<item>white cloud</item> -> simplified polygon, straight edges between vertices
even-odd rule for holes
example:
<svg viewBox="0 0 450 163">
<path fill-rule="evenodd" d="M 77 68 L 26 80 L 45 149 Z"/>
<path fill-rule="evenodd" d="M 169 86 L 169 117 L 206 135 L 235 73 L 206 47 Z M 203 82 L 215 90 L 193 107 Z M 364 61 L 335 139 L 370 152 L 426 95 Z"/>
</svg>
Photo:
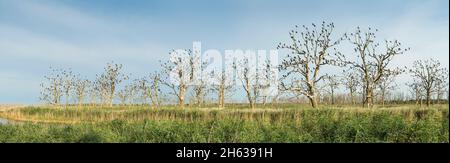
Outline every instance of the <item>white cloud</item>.
<svg viewBox="0 0 450 163">
<path fill-rule="evenodd" d="M 154 54 L 162 51 L 156 44 L 148 42 L 149 43 L 142 43 L 139 45 L 130 45 L 123 42 L 122 44 L 102 42 L 97 45 L 82 45 L 63 40 L 61 40 L 50 38 L 16 27 L 3 26 L 0 24 L 0 45 L 1 57 L 15 57 L 19 58 L 43 60 L 48 62 L 65 63 L 84 65 L 89 65 L 104 64 L 105 61 L 116 59 L 126 59 L 131 58 L 142 61 L 152 61 L 155 59 Z"/>
<path fill-rule="evenodd" d="M 31 1 L 14 1 L 14 5 L 17 9 L 16 12 L 19 12 L 25 15 L 43 23 L 52 24 L 62 26 L 67 28 L 71 28 L 81 30 L 97 29 L 101 28 L 104 29 L 108 29 L 112 27 L 109 23 L 102 20 L 86 14 L 81 11 L 63 5 L 59 5 L 54 3 L 49 3 L 41 2 L 43 3 L 38 3 Z"/>
</svg>

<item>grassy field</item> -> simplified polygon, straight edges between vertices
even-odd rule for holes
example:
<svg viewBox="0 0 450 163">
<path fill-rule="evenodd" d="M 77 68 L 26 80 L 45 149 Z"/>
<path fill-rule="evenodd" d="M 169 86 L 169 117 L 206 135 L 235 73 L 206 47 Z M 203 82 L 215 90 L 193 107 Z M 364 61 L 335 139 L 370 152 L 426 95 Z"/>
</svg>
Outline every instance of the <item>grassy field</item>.
<svg viewBox="0 0 450 163">
<path fill-rule="evenodd" d="M 412 105 L 390 106 L 370 109 L 347 106 L 322 107 L 318 109 L 314 109 L 301 105 L 286 104 L 277 107 L 271 106 L 252 110 L 240 105 L 231 106 L 226 109 L 220 109 L 212 107 L 178 109 L 174 107 L 167 106 L 163 108 L 155 109 L 146 106 L 80 107 L 72 106 L 67 108 L 43 107 L 29 107 L 0 111 L 0 117 L 14 122 L 8 125 L 0 125 L 0 142 L 156 142 L 258 142 L 395 142 L 418 142 L 449 143 L 449 112 L 448 105 L 435 105 L 430 108 L 422 108 Z"/>
</svg>

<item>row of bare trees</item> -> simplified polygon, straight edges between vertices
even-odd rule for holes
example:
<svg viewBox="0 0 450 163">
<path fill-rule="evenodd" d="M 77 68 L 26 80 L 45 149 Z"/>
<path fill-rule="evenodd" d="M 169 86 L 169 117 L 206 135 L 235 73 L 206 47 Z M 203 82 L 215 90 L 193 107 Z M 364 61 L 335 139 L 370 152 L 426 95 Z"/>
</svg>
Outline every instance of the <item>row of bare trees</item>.
<svg viewBox="0 0 450 163">
<path fill-rule="evenodd" d="M 410 50 L 410 48 L 403 48 L 401 43 L 397 40 L 384 40 L 381 45 L 376 36 L 377 29 L 368 28 L 367 30 L 363 30 L 358 26 L 354 32 L 348 34 L 346 33 L 336 38 L 332 38 L 334 27 L 333 23 L 328 24 L 324 22 L 318 26 L 314 24 L 308 26 L 296 27 L 296 29 L 289 32 L 291 42 L 287 43 L 279 43 L 278 49 L 287 49 L 290 53 L 283 61 L 279 68 L 285 72 L 281 81 L 282 90 L 294 92 L 307 97 L 313 107 L 318 107 L 318 83 L 326 79 L 327 90 L 331 94 L 332 104 L 334 104 L 334 94 L 338 83 L 335 76 L 331 75 L 321 75 L 322 68 L 326 66 L 347 67 L 354 71 L 349 74 L 344 74 L 345 86 L 349 91 L 352 98 L 352 103 L 355 103 L 354 94 L 357 86 L 362 86 L 363 104 L 371 108 L 374 104 L 375 90 L 379 89 L 378 93 L 381 98 L 381 102 L 384 106 L 386 93 L 390 89 L 395 89 L 394 82 L 395 77 L 402 73 L 409 71 L 416 82 L 411 85 L 416 85 L 417 93 L 425 92 L 425 95 L 417 95 L 418 98 L 425 96 L 427 105 L 430 105 L 432 93 L 436 91 L 439 100 L 447 85 L 448 70 L 441 68 L 439 62 L 434 60 L 426 61 L 416 61 L 411 69 L 395 67 L 392 67 L 392 60 Z M 336 46 L 346 41 L 353 47 L 354 52 L 346 55 L 342 54 L 336 47 Z"/>
<path fill-rule="evenodd" d="M 383 106 L 386 102 L 388 94 L 398 89 L 395 79 L 399 74 L 406 73 L 411 74 L 413 81 L 407 84 L 417 104 L 421 103 L 424 98 L 428 107 L 433 99 L 441 100 L 446 92 L 448 101 L 448 69 L 442 68 L 438 60 L 416 60 L 411 68 L 401 68 L 392 66 L 393 59 L 407 52 L 411 48 L 404 48 L 398 40 L 385 40 L 380 42 L 376 36 L 377 29 L 370 28 L 363 30 L 358 27 L 351 33 L 345 33 L 337 37 L 334 36 L 334 23 L 323 23 L 319 25 L 313 24 L 309 26 L 296 26 L 294 30 L 289 32 L 291 42 L 278 44 L 278 49 L 285 50 L 289 53 L 278 66 L 274 67 L 268 58 L 257 65 L 256 72 L 250 63 L 251 58 L 246 58 L 233 62 L 233 68 L 237 73 L 239 85 L 227 80 L 232 75 L 221 68 L 204 75 L 204 69 L 208 63 L 200 59 L 197 51 L 187 50 L 174 50 L 169 60 L 161 63 L 161 71 L 142 78 L 131 80 L 129 75 L 123 73 L 121 64 L 108 63 L 102 74 L 96 76 L 95 80 L 89 80 L 74 74 L 71 70 L 55 69 L 51 68 L 51 73 L 45 77 L 46 82 L 42 84 L 41 100 L 51 104 L 60 105 L 63 97 L 66 105 L 71 104 L 97 104 L 112 106 L 116 98 L 123 105 L 131 105 L 139 103 L 158 107 L 165 101 L 161 100 L 168 95 L 176 98 L 179 107 L 183 107 L 188 102 L 192 105 L 200 107 L 205 103 L 205 97 L 211 93 L 216 94 L 218 107 L 225 107 L 226 98 L 231 96 L 239 89 L 243 91 L 250 108 L 255 108 L 258 103 L 264 105 L 271 99 L 271 103 L 276 102 L 282 98 L 287 99 L 291 97 L 306 97 L 313 108 L 319 107 L 320 102 L 326 101 L 331 104 L 336 104 L 336 97 L 341 104 L 344 98 L 350 104 L 362 103 L 365 107 L 372 107 L 376 101 Z M 275 71 L 282 73 L 281 78 L 277 79 L 279 93 L 270 97 L 265 94 L 275 76 Z M 353 52 L 343 55 L 338 46 L 344 42 L 353 47 Z M 335 68 L 346 69 L 342 74 L 323 74 L 325 68 Z M 204 76 L 213 76 L 215 81 L 210 81 Z M 338 93 L 343 88 L 346 92 L 344 96 Z"/>
<path fill-rule="evenodd" d="M 96 76 L 95 80 L 92 81 L 81 77 L 81 75 L 76 75 L 70 70 L 58 69 L 50 68 L 51 72 L 49 75 L 45 76 L 46 82 L 41 84 L 42 89 L 40 99 L 41 100 L 54 105 L 61 105 L 61 101 L 64 96 L 65 100 L 65 105 L 74 104 L 80 105 L 87 104 L 100 104 L 103 106 L 113 106 L 115 98 L 119 99 L 121 104 L 135 104 L 134 100 L 138 94 L 143 102 L 143 104 L 147 104 L 147 99 L 151 99 L 153 106 L 158 106 L 160 103 L 159 74 L 155 74 L 151 75 L 147 78 L 138 79 L 118 90 L 120 84 L 129 79 L 129 76 L 121 72 L 123 66 L 120 64 L 108 63 L 102 74 Z"/>
<path fill-rule="evenodd" d="M 444 92 L 447 92 L 447 101 L 448 99 L 448 69 L 442 68 L 440 62 L 431 58 L 430 60 L 419 60 L 414 62 L 413 67 L 408 71 L 412 74 L 413 82 L 407 84 L 416 98 L 416 103 L 422 104 L 422 100 L 425 99 L 426 105 L 430 106 L 433 95 L 435 94 L 437 100 L 441 100 L 442 96 L 443 96 Z"/>
</svg>

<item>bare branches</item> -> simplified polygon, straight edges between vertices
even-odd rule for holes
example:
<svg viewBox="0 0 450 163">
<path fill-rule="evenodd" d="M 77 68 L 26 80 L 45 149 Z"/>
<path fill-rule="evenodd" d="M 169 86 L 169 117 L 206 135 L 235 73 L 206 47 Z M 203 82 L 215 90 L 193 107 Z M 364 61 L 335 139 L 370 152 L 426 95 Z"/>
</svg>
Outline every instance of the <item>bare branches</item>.
<svg viewBox="0 0 450 163">
<path fill-rule="evenodd" d="M 239 64 L 242 66 L 244 66 L 242 69 L 241 77 L 240 77 L 243 88 L 245 91 L 246 95 L 249 105 L 250 108 L 254 109 L 256 104 L 256 100 L 259 94 L 258 86 L 256 85 L 258 76 L 259 75 L 255 72 L 251 72 L 251 67 L 249 67 L 249 59 L 247 58 L 243 58 Z"/>
<path fill-rule="evenodd" d="M 50 104 L 57 105 L 59 105 L 61 101 L 61 97 L 63 96 L 64 90 L 63 92 L 64 80 L 63 74 L 64 70 L 62 69 L 54 69 L 50 66 L 51 73 L 48 75 L 44 76 L 44 77 L 46 81 L 47 82 L 41 83 L 41 95 L 40 100 L 44 101 Z"/>
<path fill-rule="evenodd" d="M 356 104 L 355 94 L 359 86 L 361 85 L 360 80 L 361 77 L 358 75 L 359 73 L 358 71 L 346 70 L 348 71 L 344 71 L 344 77 L 342 78 L 342 82 L 345 87 L 349 90 L 349 94 L 351 99 L 351 103 L 354 104 Z"/>
<path fill-rule="evenodd" d="M 380 80 L 377 85 L 377 87 L 379 91 L 380 100 L 383 107 L 385 104 L 386 98 L 387 97 L 391 90 L 395 90 L 396 86 L 395 81 L 395 79 L 398 74 L 392 74 L 388 75 L 384 75 Z"/>
<path fill-rule="evenodd" d="M 415 99 L 416 103 L 417 106 L 419 104 L 422 105 L 422 100 L 424 96 L 424 95 L 423 91 L 424 92 L 423 88 L 422 88 L 420 83 L 415 79 L 411 82 L 406 83 L 406 85 L 410 88 L 410 92 Z"/>
<path fill-rule="evenodd" d="M 230 95 L 233 92 L 234 86 L 227 81 L 227 78 L 229 78 L 225 72 L 225 71 L 223 68 L 221 72 L 212 72 L 211 76 L 215 76 L 216 79 L 214 80 L 218 81 L 217 84 L 212 86 L 212 90 L 216 92 L 217 92 L 218 98 L 218 104 L 220 108 L 224 108 L 225 106 L 225 97 Z"/>
<path fill-rule="evenodd" d="M 449 71 L 445 70 L 447 69 L 441 68 L 441 65 L 439 61 L 432 59 L 428 59 L 430 60 L 418 60 L 414 62 L 413 66 L 409 71 L 414 79 L 416 80 L 418 85 L 425 91 L 426 103 L 428 107 L 431 103 L 431 98 L 432 94 L 436 92 L 438 87 L 439 82 L 444 81 L 448 74 L 445 74 Z"/>
<path fill-rule="evenodd" d="M 340 86 L 339 78 L 335 75 L 328 75 L 324 76 L 324 77 L 326 84 L 325 84 L 328 89 L 327 88 L 327 92 L 331 95 L 331 104 L 334 105 L 335 103 L 335 93 L 338 88 L 339 84 Z"/>
<path fill-rule="evenodd" d="M 90 81 L 87 79 L 82 79 L 78 74 L 74 83 L 75 96 L 77 100 L 79 106 L 83 105 L 85 99 L 87 95 L 89 87 L 91 86 L 91 81 Z"/>
<path fill-rule="evenodd" d="M 385 40 L 385 49 L 380 51 L 380 44 L 376 42 L 376 37 L 375 33 L 379 30 L 375 30 L 375 32 L 370 28 L 366 31 L 362 31 L 358 26 L 355 32 L 348 34 L 350 35 L 345 34 L 345 36 L 350 43 L 354 45 L 354 51 L 357 55 L 357 59 L 352 61 L 346 60 L 342 60 L 346 65 L 350 65 L 351 68 L 357 69 L 361 71 L 363 76 L 363 84 L 365 92 L 365 98 L 364 103 L 369 107 L 373 106 L 373 90 L 375 86 L 383 77 L 395 74 L 402 72 L 402 70 L 398 68 L 392 68 L 388 67 L 394 57 L 403 54 L 411 48 L 401 48 L 401 44 L 398 40 L 389 41 Z"/>
<path fill-rule="evenodd" d="M 159 83 L 160 83 L 160 75 L 159 73 L 155 73 L 150 75 L 150 80 L 151 84 L 150 89 L 150 97 L 152 104 L 154 108 L 158 108 L 161 104 L 161 94 L 162 94 Z"/>
<path fill-rule="evenodd" d="M 171 51 L 171 59 L 166 62 L 161 64 L 162 74 L 165 74 L 164 78 L 160 82 L 171 90 L 170 94 L 175 95 L 178 99 L 178 103 L 180 107 L 184 107 L 185 101 L 185 95 L 188 89 L 190 83 L 194 77 L 194 71 L 196 70 L 196 66 L 195 62 L 198 58 L 198 56 L 194 56 L 193 52 L 191 50 L 177 51 Z"/>
<path fill-rule="evenodd" d="M 332 40 L 331 36 L 334 29 L 334 23 L 327 24 L 324 22 L 318 27 L 313 23 L 311 29 L 306 26 L 302 26 L 302 31 L 299 32 L 297 25 L 296 29 L 289 32 L 291 44 L 281 43 L 278 45 L 278 49 L 286 49 L 290 51 L 290 53 L 282 62 L 280 66 L 280 70 L 287 71 L 287 74 L 282 77 L 286 78 L 290 77 L 291 81 L 289 86 L 284 82 L 281 83 L 283 89 L 287 89 L 306 96 L 310 99 L 312 107 L 317 107 L 316 86 L 317 83 L 324 78 L 320 74 L 320 70 L 323 65 L 331 65 L 342 66 L 341 62 L 343 55 L 334 48 L 335 53 L 331 54 L 329 52 L 330 49 L 338 45 L 338 44 L 345 39 L 342 37 L 335 40 Z"/>
<path fill-rule="evenodd" d="M 97 78 L 95 83 L 97 88 L 97 91 L 101 92 L 101 95 L 102 103 L 106 104 L 106 103 L 110 106 L 112 106 L 117 85 L 128 79 L 129 77 L 121 72 L 122 66 L 121 64 L 114 64 L 112 61 L 111 63 L 107 63 L 107 65 L 104 69 L 104 73 L 100 75 L 97 75 Z"/>
<path fill-rule="evenodd" d="M 362 30 L 358 26 L 354 32 L 334 38 L 334 23 L 323 23 L 319 25 L 313 24 L 309 26 L 297 26 L 289 32 L 289 42 L 278 44 L 277 48 L 289 53 L 278 66 L 278 61 L 270 62 L 279 56 L 274 53 L 269 56 L 263 56 L 262 52 L 257 54 L 252 51 L 229 53 L 231 57 L 225 54 L 226 65 L 216 65 L 215 59 L 221 59 L 219 55 L 204 56 L 208 61 L 204 62 L 197 51 L 185 50 L 174 50 L 170 52 L 171 59 L 161 63 L 161 71 L 152 74 L 126 83 L 126 87 L 120 85 L 130 78 L 122 72 L 122 64 L 108 63 L 102 74 L 96 76 L 95 80 L 90 81 L 73 75 L 72 70 L 53 69 L 50 75 L 45 76 L 46 82 L 42 84 L 41 100 L 51 104 L 60 105 L 62 96 L 66 97 L 66 106 L 71 98 L 81 106 L 89 96 L 91 104 L 102 104 L 113 105 L 115 96 L 123 105 L 133 105 L 139 103 L 157 108 L 162 104 L 161 98 L 167 93 L 174 96 L 179 106 L 184 108 L 186 94 L 190 95 L 188 104 L 200 107 L 210 91 L 217 92 L 218 104 L 222 109 L 225 105 L 225 99 L 233 93 L 235 81 L 226 79 L 235 77 L 239 79 L 250 108 L 255 108 L 258 103 L 264 104 L 271 98 L 277 99 L 279 95 L 268 93 L 273 89 L 287 93 L 286 96 L 294 96 L 300 101 L 308 100 L 312 106 L 317 109 L 323 88 L 331 95 L 331 104 L 335 104 L 339 100 L 345 100 L 347 95 L 342 96 L 338 94 L 340 90 L 338 87 L 341 83 L 348 91 L 352 103 L 356 104 L 356 97 L 361 97 L 363 102 L 369 107 L 373 106 L 374 100 L 380 95 L 383 106 L 390 90 L 395 88 L 395 77 L 407 70 L 404 68 L 392 67 L 393 59 L 408 52 L 410 48 L 404 48 L 398 40 L 384 40 L 378 41 L 376 34 L 377 30 L 370 29 Z M 408 84 L 417 102 L 426 97 L 428 106 L 434 94 L 439 101 L 447 89 L 448 81 L 448 70 L 441 68 L 439 62 L 433 59 L 424 61 L 416 61 L 409 71 L 412 75 L 414 82 Z M 352 46 L 354 57 L 346 56 L 339 51 L 338 47 L 344 40 Z M 339 68 L 344 67 L 348 69 L 340 76 L 323 74 L 323 69 L 328 67 Z M 235 71 L 225 71 L 224 67 L 231 68 L 231 62 Z M 358 91 L 363 92 L 361 96 L 355 95 Z M 279 70 L 282 77 L 277 79 Z"/>
</svg>

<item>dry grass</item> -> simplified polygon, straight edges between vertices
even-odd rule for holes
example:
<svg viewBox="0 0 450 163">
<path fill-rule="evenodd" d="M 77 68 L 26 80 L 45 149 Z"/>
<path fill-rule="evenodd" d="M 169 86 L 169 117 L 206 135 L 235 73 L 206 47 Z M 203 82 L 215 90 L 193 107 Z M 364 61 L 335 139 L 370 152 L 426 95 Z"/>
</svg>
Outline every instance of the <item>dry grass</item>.
<svg viewBox="0 0 450 163">
<path fill-rule="evenodd" d="M 0 111 L 8 111 L 14 109 L 18 109 L 26 107 L 26 105 L 14 104 L 0 104 Z"/>
<path fill-rule="evenodd" d="M 382 107 L 369 109 L 355 106 L 326 106 L 316 109 L 308 107 L 297 107 L 289 105 L 283 107 L 279 107 L 275 109 L 268 108 L 248 109 L 240 109 L 230 108 L 222 109 L 210 107 L 200 108 L 189 108 L 180 109 L 170 106 L 158 109 L 152 109 L 147 106 L 125 106 L 103 107 L 81 107 L 73 106 L 64 108 L 60 107 L 45 106 L 35 107 L 25 107 L 6 110 L 0 113 L 0 117 L 13 121 L 20 122 L 45 123 L 73 124 L 80 123 L 90 123 L 105 122 L 115 120 L 122 120 L 128 122 L 134 122 L 146 120 L 173 120 L 189 122 L 196 121 L 205 121 L 217 119 L 233 119 L 251 121 L 265 121 L 269 122 L 278 121 L 291 121 L 289 120 L 299 121 L 307 114 L 318 112 L 331 115 L 336 118 L 358 115 L 376 114 L 401 115 L 406 119 L 414 120 L 423 113 L 430 111 L 438 111 L 448 113 L 448 105 L 435 105 L 429 108 L 423 108 L 413 105 L 405 105 L 391 106 L 383 108 Z"/>
<path fill-rule="evenodd" d="M 75 107 L 57 108 L 45 106 L 36 107 L 27 107 L 0 112 L 0 117 L 23 122 L 13 125 L 0 125 L 0 142 L 156 142 L 219 142 L 229 142 L 233 143 L 240 142 L 359 142 L 421 142 L 448 143 L 448 105 L 435 105 L 429 108 L 422 108 L 412 105 L 403 105 L 369 109 L 352 106 L 324 106 L 318 109 L 314 109 L 300 105 L 288 105 L 274 108 L 245 109 L 245 106 L 229 107 L 225 109 L 220 109 L 212 107 L 180 109 L 172 106 L 156 109 L 144 106 L 86 107 L 79 108 Z"/>
</svg>

